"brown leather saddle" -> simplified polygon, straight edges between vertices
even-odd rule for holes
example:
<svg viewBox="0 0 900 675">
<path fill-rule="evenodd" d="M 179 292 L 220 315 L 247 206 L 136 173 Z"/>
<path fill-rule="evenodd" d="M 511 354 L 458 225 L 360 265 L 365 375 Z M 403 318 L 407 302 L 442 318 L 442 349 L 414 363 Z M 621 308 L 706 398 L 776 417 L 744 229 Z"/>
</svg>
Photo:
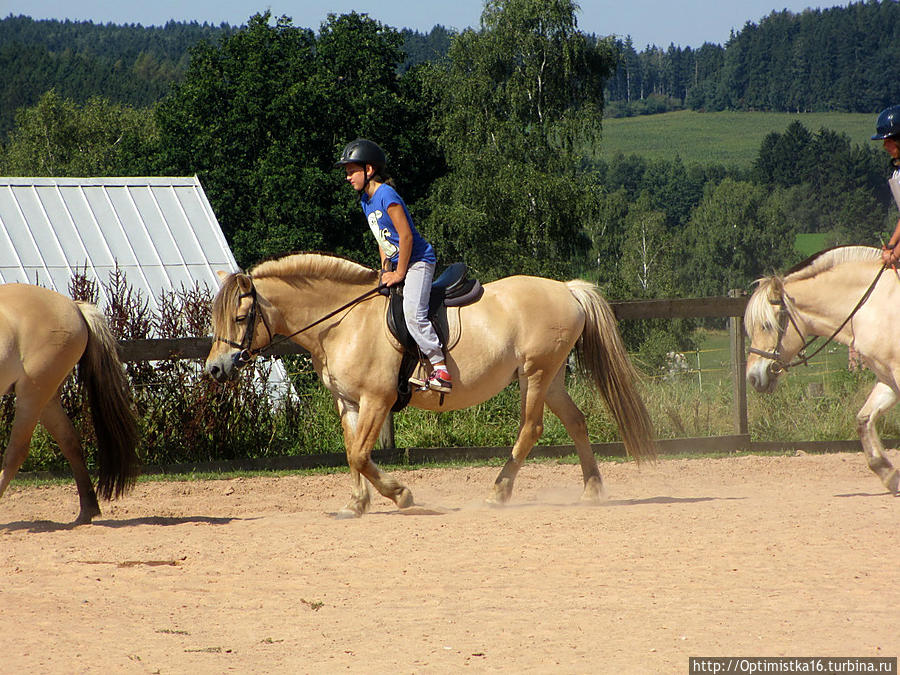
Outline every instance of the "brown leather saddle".
<svg viewBox="0 0 900 675">
<path fill-rule="evenodd" d="M 434 326 L 442 345 L 448 346 L 448 334 L 447 307 L 458 307 L 471 304 L 480 299 L 483 293 L 483 287 L 477 279 L 469 279 L 467 266 L 461 262 L 451 264 L 432 284 L 429 305 L 429 317 Z M 387 324 L 391 333 L 403 348 L 403 355 L 398 375 L 398 397 L 392 409 L 395 413 L 407 406 L 412 395 L 412 388 L 408 381 L 418 363 L 424 358 L 406 326 L 403 309 L 403 283 L 381 290 L 381 293 L 390 297 L 387 312 Z"/>
</svg>

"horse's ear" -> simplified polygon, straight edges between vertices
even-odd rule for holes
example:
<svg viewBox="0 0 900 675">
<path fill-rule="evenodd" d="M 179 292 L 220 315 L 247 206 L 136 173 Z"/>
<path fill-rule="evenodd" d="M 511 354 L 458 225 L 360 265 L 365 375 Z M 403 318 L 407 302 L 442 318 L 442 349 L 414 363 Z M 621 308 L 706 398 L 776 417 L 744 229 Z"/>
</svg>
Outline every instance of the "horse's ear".
<svg viewBox="0 0 900 675">
<path fill-rule="evenodd" d="M 222 270 L 218 270 L 217 269 L 216 274 L 219 278 L 220 282 L 220 284 L 224 283 L 230 273 Z"/>
<path fill-rule="evenodd" d="M 241 293 L 249 293 L 252 288 L 252 281 L 250 277 L 245 274 L 239 273 L 235 275 L 237 283 Z"/>
</svg>

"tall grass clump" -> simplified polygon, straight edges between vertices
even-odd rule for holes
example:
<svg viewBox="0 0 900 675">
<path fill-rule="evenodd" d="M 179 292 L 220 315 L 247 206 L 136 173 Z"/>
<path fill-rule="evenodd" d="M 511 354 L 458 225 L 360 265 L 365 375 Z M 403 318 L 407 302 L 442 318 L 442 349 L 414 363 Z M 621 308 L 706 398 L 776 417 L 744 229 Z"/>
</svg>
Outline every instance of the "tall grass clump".
<svg viewBox="0 0 900 675">
<path fill-rule="evenodd" d="M 861 408 L 877 380 L 870 371 L 842 369 L 829 372 L 817 380 L 823 386 L 814 388 L 808 378 L 783 376 L 776 390 L 770 394 L 748 393 L 748 413 L 752 440 L 804 441 L 809 440 L 846 440 L 858 438 L 856 427 L 856 413 Z M 887 413 L 879 423 L 879 433 L 886 438 L 900 437 L 900 411 L 896 407 Z"/>
</svg>

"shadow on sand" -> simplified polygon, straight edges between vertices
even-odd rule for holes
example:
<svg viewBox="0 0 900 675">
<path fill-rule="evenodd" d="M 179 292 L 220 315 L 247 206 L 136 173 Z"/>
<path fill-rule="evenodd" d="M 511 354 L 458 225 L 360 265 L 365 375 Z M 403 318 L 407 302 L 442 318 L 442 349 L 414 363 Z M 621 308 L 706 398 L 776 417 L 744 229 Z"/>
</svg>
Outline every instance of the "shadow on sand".
<svg viewBox="0 0 900 675">
<path fill-rule="evenodd" d="M 476 509 L 501 510 L 529 509 L 550 507 L 555 508 L 595 508 L 648 505 L 653 504 L 689 504 L 713 501 L 722 501 L 743 500 L 745 497 L 680 497 L 658 496 L 640 499 L 620 499 L 602 500 L 596 504 L 548 499 L 530 502 L 521 502 L 501 505 L 491 504 L 485 501 L 479 502 L 476 506 L 460 507 L 448 507 L 420 504 L 404 509 L 380 509 L 371 511 L 366 515 L 403 516 L 436 516 L 443 515 Z M 339 512 L 327 512 L 328 517 L 339 518 Z"/>
<path fill-rule="evenodd" d="M 204 516 L 168 517 L 148 517 L 113 520 L 96 519 L 90 524 L 95 527 L 122 528 L 143 525 L 170 526 L 191 523 L 199 523 L 211 525 L 225 525 L 235 521 L 255 520 L 255 518 L 210 517 Z M 23 531 L 41 533 L 71 530 L 84 526 L 73 522 L 67 523 L 61 523 L 45 520 L 37 520 L 35 521 L 16 521 L 0 525 L 0 533 L 8 533 Z"/>
</svg>

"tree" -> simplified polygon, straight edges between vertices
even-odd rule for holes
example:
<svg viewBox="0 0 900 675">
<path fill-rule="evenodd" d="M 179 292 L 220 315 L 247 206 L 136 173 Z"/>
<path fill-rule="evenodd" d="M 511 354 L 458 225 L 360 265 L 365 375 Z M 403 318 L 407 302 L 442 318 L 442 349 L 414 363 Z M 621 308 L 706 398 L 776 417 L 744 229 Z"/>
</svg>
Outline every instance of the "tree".
<svg viewBox="0 0 900 675">
<path fill-rule="evenodd" d="M 270 27 L 268 13 L 252 17 L 245 28 L 217 45 L 203 41 L 193 48 L 191 64 L 183 80 L 157 108 L 162 140 L 162 161 L 167 171 L 179 174 L 199 174 L 226 236 L 242 265 L 284 247 L 315 248 L 323 246 L 322 236 L 312 228 L 294 230 L 295 218 L 279 218 L 297 204 L 284 184 L 299 177 L 299 165 L 307 156 L 294 140 L 295 121 L 304 107 L 315 111 L 316 92 L 305 90 L 311 76 L 315 41 L 311 31 L 293 28 L 284 16 Z M 317 177 L 308 175 L 305 185 L 295 185 L 295 190 L 310 196 Z M 318 206 L 314 201 L 308 214 L 315 222 Z M 277 203 L 282 195 L 287 201 Z"/>
<path fill-rule="evenodd" d="M 785 211 L 784 191 L 777 190 L 770 194 L 769 189 L 760 185 L 726 178 L 707 195 L 694 211 L 679 249 L 687 252 L 686 263 L 679 269 L 683 286 L 691 296 L 724 295 L 731 289 L 747 287 L 751 281 L 768 271 L 782 268 L 785 264 L 794 260 L 793 246 L 795 229 Z"/>
<path fill-rule="evenodd" d="M 629 208 L 628 196 L 622 188 L 611 192 L 598 183 L 590 193 L 590 200 L 583 223 L 584 232 L 588 239 L 590 247 L 585 268 L 579 271 L 580 275 L 591 279 L 603 286 L 605 293 L 611 297 L 624 297 L 626 294 L 622 286 L 619 266 L 625 223 Z"/>
<path fill-rule="evenodd" d="M 437 139 L 451 172 L 434 185 L 427 230 L 445 254 L 466 259 L 484 275 L 498 275 L 514 270 L 557 275 L 588 247 L 580 228 L 587 188 L 577 170 L 581 154 L 594 146 L 599 137 L 603 103 L 602 85 L 614 62 L 609 44 L 590 41 L 577 30 L 576 5 L 568 0 L 492 0 L 486 3 L 480 31 L 467 30 L 452 40 L 448 65 L 431 67 L 428 78 L 436 100 Z"/>
<path fill-rule="evenodd" d="M 170 22 L 164 27 L 144 27 L 136 24 L 118 25 L 76 21 L 34 20 L 29 17 L 8 15 L 0 20 L 0 135 L 6 136 L 14 125 L 14 113 L 23 108 L 35 106 L 44 94 L 53 89 L 61 97 L 83 106 L 92 98 L 99 97 L 118 105 L 147 109 L 165 95 L 170 85 L 182 75 L 187 64 L 186 57 L 188 46 L 202 38 L 215 39 L 231 32 L 230 27 Z"/>
<path fill-rule="evenodd" d="M 100 98 L 92 98 L 82 106 L 69 99 L 62 98 L 53 89 L 42 97 L 35 106 L 21 110 L 16 117 L 16 126 L 10 135 L 9 143 L 0 157 L 0 169 L 6 175 L 49 176 L 95 176 L 140 175 L 150 172 L 157 134 L 151 110 L 137 110 L 125 105 L 115 104 Z"/>
<path fill-rule="evenodd" d="M 193 50 L 191 64 L 183 82 L 160 104 L 158 117 L 162 138 L 163 165 L 166 171 L 199 174 L 238 261 L 245 266 L 266 257 L 296 250 L 326 250 L 377 263 L 355 195 L 332 165 L 344 144 L 359 136 L 371 137 L 385 148 L 392 166 L 403 167 L 399 176 L 417 186 L 432 166 L 423 127 L 425 114 L 407 96 L 395 70 L 402 59 L 399 34 L 362 14 L 330 15 L 317 38 L 310 30 L 293 27 L 290 19 L 282 16 L 271 25 L 269 13 L 252 16 L 246 27 L 217 44 L 202 43 Z M 411 167 L 405 160 L 417 158 Z"/>
<path fill-rule="evenodd" d="M 630 291 L 630 297 L 648 298 L 672 295 L 671 245 L 665 228 L 666 214 L 652 209 L 649 196 L 646 192 L 635 202 L 630 205 L 625 223 L 624 241 L 622 245 L 620 266 L 621 274 L 626 286 Z"/>
<path fill-rule="evenodd" d="M 785 187 L 800 184 L 815 171 L 817 158 L 810 152 L 813 142 L 813 136 L 800 121 L 792 121 L 783 134 L 772 132 L 765 137 L 754 165 L 755 176 L 760 182 Z"/>
</svg>

